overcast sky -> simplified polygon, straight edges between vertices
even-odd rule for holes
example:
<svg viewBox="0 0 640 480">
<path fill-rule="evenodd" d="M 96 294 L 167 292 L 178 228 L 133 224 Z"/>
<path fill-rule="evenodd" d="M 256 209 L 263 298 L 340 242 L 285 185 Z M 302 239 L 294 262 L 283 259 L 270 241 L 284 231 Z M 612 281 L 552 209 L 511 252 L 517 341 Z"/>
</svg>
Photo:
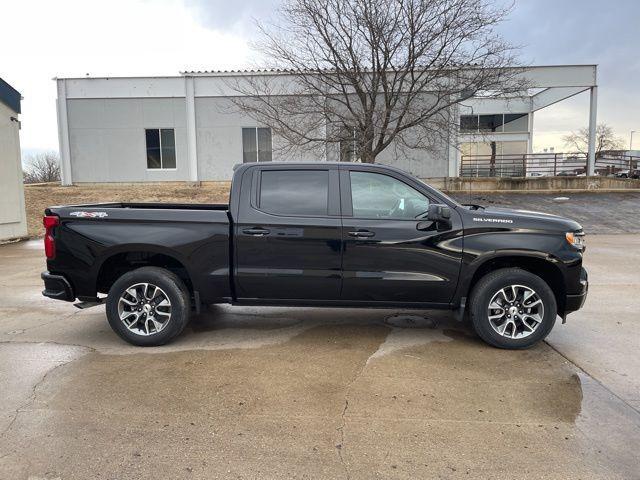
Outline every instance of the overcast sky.
<svg viewBox="0 0 640 480">
<path fill-rule="evenodd" d="M 0 76 L 23 94 L 21 141 L 24 153 L 39 149 L 58 149 L 55 104 L 55 85 L 51 78 L 69 76 L 174 75 L 183 70 L 244 68 L 259 65 L 261 60 L 253 55 L 249 45 L 256 35 L 251 17 L 266 18 L 274 12 L 278 0 L 118 0 L 102 1 L 80 0 L 2 0 L 4 46 L 0 53 Z M 640 130 L 640 0 L 517 0 L 513 12 L 499 30 L 508 40 L 522 46 L 521 54 L 524 62 L 531 64 L 562 64 L 595 63 L 599 65 L 599 122 L 607 122 L 628 145 L 630 130 Z M 588 92 L 535 114 L 534 149 L 552 146 L 562 149 L 561 136 L 566 132 L 588 125 Z M 640 132 L 634 140 L 634 148 L 640 148 Z"/>
</svg>

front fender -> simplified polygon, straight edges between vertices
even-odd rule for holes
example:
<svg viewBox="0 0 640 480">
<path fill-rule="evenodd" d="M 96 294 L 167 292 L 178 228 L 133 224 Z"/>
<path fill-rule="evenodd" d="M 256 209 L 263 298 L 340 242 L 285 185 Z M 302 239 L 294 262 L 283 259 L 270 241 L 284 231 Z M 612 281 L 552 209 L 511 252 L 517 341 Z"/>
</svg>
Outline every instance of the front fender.
<svg viewBox="0 0 640 480">
<path fill-rule="evenodd" d="M 478 273 L 486 270 L 491 263 L 500 266 L 522 267 L 528 269 L 539 267 L 543 267 L 561 278 L 563 286 L 572 283 L 571 278 L 579 273 L 581 267 L 582 255 L 570 246 L 562 235 L 523 230 L 517 231 L 493 231 L 484 232 L 478 231 L 465 235 L 462 273 L 453 302 L 454 306 L 460 305 L 463 299 L 469 295 L 471 287 L 478 278 Z"/>
</svg>

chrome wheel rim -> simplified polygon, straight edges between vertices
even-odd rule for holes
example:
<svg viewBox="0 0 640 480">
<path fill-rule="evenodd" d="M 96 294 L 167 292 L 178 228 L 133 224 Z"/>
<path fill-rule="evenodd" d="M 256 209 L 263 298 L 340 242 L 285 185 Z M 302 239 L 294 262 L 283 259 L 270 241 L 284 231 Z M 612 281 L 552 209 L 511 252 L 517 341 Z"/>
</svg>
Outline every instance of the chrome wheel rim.
<svg viewBox="0 0 640 480">
<path fill-rule="evenodd" d="M 139 283 L 126 288 L 120 297 L 118 303 L 118 312 L 120 320 L 128 330 L 137 335 L 148 336 L 160 333 L 168 324 L 171 318 L 171 303 L 167 294 L 159 287 L 150 283 Z"/>
<path fill-rule="evenodd" d="M 512 339 L 519 339 L 528 337 L 538 329 L 544 318 L 544 305 L 542 299 L 532 288 L 521 285 L 510 285 L 499 290 L 492 296 L 488 308 L 488 316 L 489 322 L 494 331 L 504 337 Z"/>
</svg>

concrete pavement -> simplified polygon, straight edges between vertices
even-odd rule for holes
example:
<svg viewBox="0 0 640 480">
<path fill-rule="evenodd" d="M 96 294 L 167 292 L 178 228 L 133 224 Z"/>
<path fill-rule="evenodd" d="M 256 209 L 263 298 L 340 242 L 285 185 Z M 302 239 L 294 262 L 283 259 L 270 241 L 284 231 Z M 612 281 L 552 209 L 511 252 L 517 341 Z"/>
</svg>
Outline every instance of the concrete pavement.
<svg viewBox="0 0 640 480">
<path fill-rule="evenodd" d="M 588 244 L 584 262 L 589 274 L 589 293 L 586 308 L 568 316 L 567 324 L 554 329 L 548 339 L 548 343 L 595 378 L 601 381 L 617 395 L 640 411 L 640 333 L 640 310 L 637 304 L 640 291 L 640 235 L 602 235 L 587 237 Z"/>
<path fill-rule="evenodd" d="M 382 310 L 246 308 L 215 307 L 196 318 L 175 343 L 160 348 L 142 349 L 127 345 L 111 332 L 101 307 L 80 311 L 68 304 L 41 298 L 39 272 L 44 267 L 40 241 L 0 246 L 0 478 L 108 478 L 349 478 L 640 479 L 640 369 L 637 352 L 640 341 L 640 322 L 634 294 L 640 286 L 640 235 L 593 236 L 588 237 L 587 263 L 592 287 L 585 309 L 570 316 L 567 325 L 557 324 L 548 341 L 527 351 L 504 351 L 490 348 L 442 312 L 409 312 Z"/>
</svg>

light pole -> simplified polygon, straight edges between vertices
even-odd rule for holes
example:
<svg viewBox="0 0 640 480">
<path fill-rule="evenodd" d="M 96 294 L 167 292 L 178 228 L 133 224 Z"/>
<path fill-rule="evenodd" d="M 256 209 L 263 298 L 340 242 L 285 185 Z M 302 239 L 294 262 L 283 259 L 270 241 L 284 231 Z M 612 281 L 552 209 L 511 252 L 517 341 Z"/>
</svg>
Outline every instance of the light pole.
<svg viewBox="0 0 640 480">
<path fill-rule="evenodd" d="M 633 135 L 635 132 L 636 131 L 631 131 L 630 134 L 630 140 L 629 149 L 630 151 L 634 148 L 632 148 L 633 142 Z"/>
</svg>

